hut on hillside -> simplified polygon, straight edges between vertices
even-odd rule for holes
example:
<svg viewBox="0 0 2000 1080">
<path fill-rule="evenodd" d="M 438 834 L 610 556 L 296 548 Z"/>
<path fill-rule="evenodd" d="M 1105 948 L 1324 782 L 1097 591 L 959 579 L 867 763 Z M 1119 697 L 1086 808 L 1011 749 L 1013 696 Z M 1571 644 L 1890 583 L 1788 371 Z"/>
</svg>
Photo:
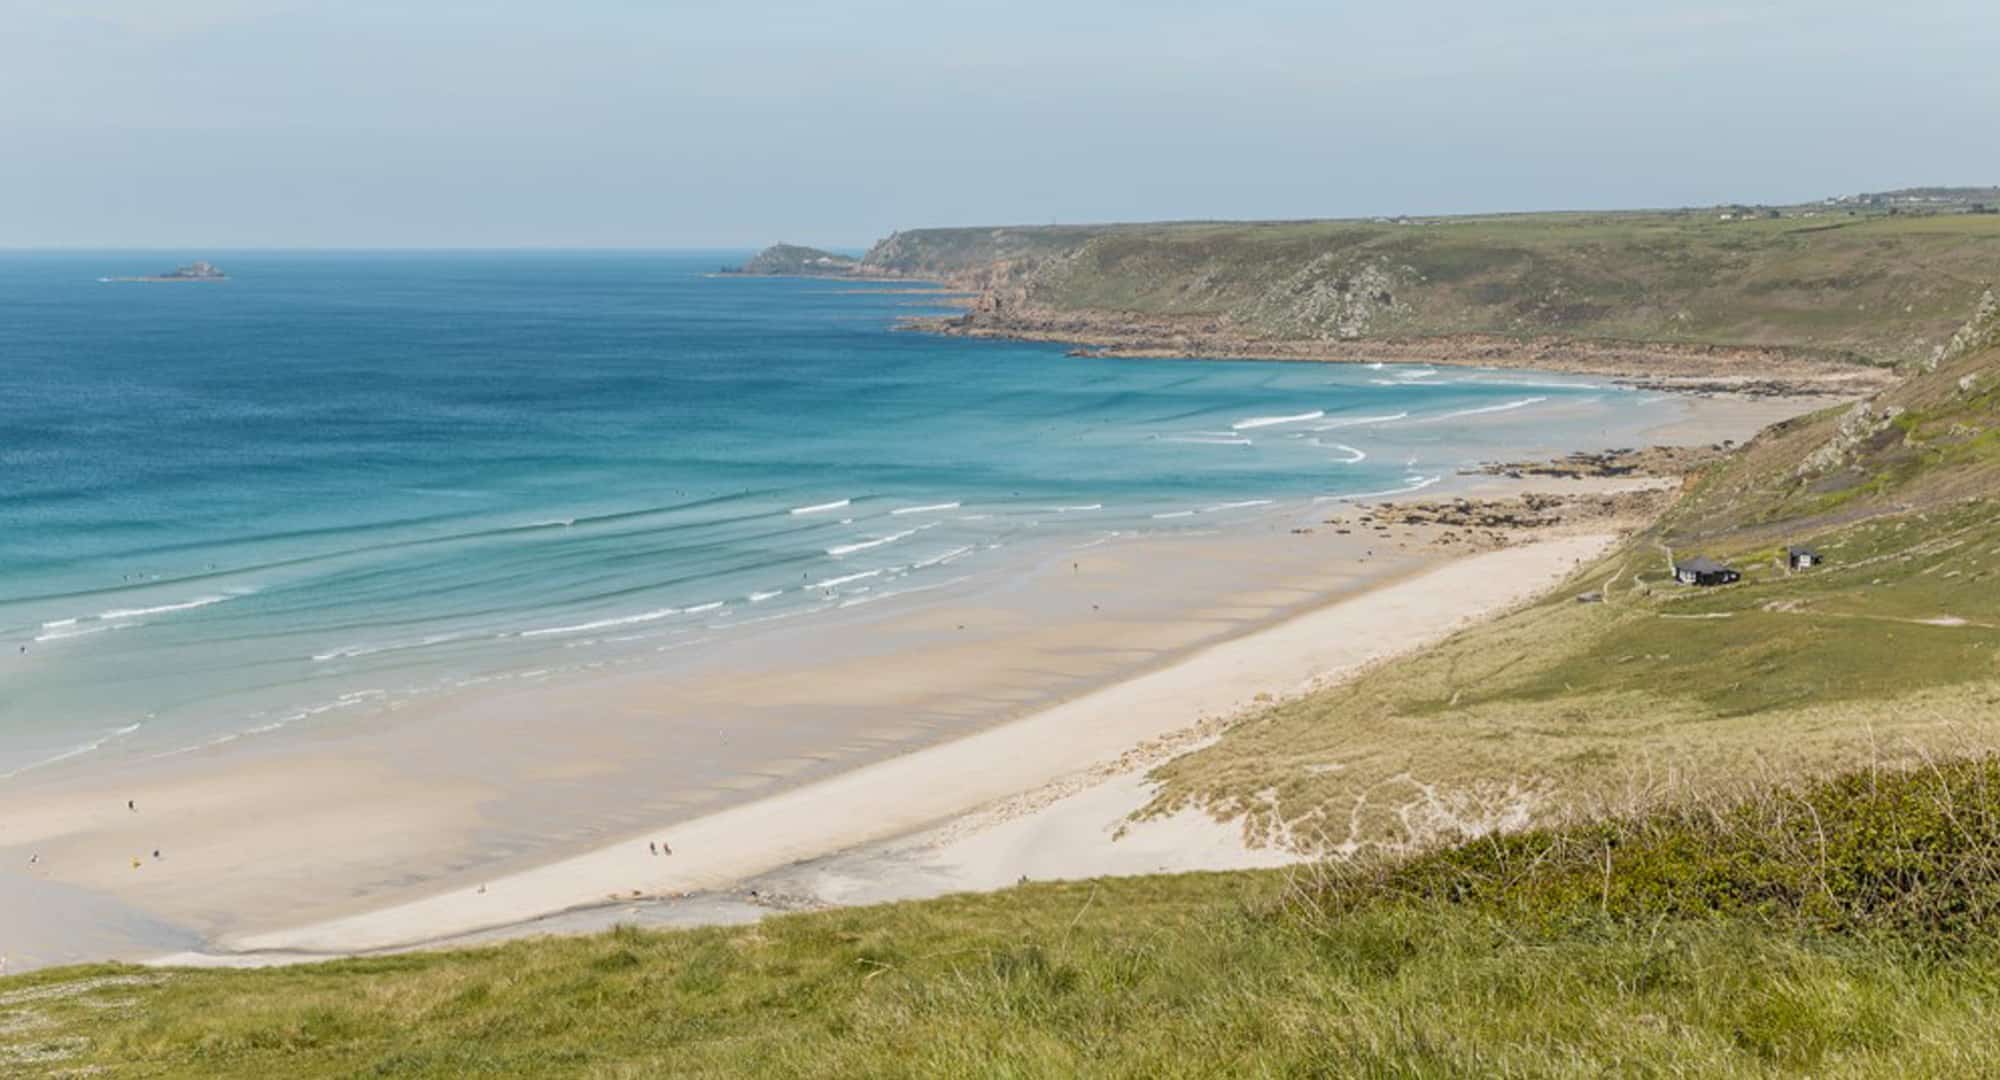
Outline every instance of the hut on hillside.
<svg viewBox="0 0 2000 1080">
<path fill-rule="evenodd" d="M 1705 556 L 1698 556 L 1683 562 L 1676 562 L 1674 569 L 1676 580 L 1687 585 L 1710 586 L 1730 584 L 1739 581 L 1742 575 L 1736 570 Z"/>
<path fill-rule="evenodd" d="M 1805 546 L 1794 545 L 1787 548 L 1787 561 L 1790 569 L 1795 571 L 1804 570 L 1819 565 L 1824 561 L 1822 556 L 1816 549 Z"/>
</svg>

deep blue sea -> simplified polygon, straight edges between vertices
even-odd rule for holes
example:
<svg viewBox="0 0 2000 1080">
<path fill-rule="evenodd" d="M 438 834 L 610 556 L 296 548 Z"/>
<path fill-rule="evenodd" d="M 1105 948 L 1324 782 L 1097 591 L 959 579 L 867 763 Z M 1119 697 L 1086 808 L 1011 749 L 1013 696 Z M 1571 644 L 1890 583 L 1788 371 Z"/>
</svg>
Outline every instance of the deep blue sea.
<svg viewBox="0 0 2000 1080">
<path fill-rule="evenodd" d="M 0 254 L 0 778 L 94 753 L 165 754 L 338 716 L 399 695 L 467 685 L 607 650 L 637 650 L 775 615 L 796 617 L 994 571 L 1044 538 L 1215 526 L 1324 498 L 1437 484 L 1460 465 L 1524 448 L 1591 444 L 1590 431 L 1628 429 L 1665 407 L 1614 385 L 1458 368 L 1078 359 L 1053 346 L 946 339 L 891 330 L 896 316 L 937 309 L 938 299 L 848 283 L 710 276 L 744 254 L 212 254 L 231 279 L 212 283 L 106 283 L 99 278 L 156 273 L 179 260 L 156 253 Z"/>
</svg>

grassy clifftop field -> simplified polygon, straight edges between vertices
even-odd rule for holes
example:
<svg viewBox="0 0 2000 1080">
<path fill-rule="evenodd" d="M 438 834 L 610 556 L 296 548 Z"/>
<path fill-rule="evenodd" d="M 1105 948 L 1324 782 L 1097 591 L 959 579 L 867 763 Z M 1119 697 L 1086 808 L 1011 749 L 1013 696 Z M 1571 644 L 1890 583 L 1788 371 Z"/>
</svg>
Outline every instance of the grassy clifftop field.
<svg viewBox="0 0 2000 1080">
<path fill-rule="evenodd" d="M 1773 350 L 1802 357 L 1894 365 L 1922 361 L 1947 340 L 2000 269 L 2000 215 L 1956 214 L 1929 216 L 1792 209 L 1777 217 L 1698 211 L 1271 223 L 1228 223 L 912 230 L 877 243 L 861 263 L 864 271 L 944 279 L 983 294 L 957 332 L 1025 335 L 1115 346 L 1170 349 L 1177 339 L 1237 351 L 1288 344 L 1445 340 L 1558 340 L 1705 348 Z"/>
</svg>

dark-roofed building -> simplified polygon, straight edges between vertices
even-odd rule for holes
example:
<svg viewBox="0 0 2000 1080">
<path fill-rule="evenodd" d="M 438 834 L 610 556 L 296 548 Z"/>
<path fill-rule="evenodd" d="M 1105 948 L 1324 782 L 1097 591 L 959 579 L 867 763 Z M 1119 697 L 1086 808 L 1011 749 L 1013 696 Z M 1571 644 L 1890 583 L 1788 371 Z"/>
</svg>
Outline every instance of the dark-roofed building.
<svg viewBox="0 0 2000 1080">
<path fill-rule="evenodd" d="M 1682 562 L 1677 562 L 1674 567 L 1676 579 L 1683 584 L 1705 586 L 1724 585 L 1739 581 L 1741 576 L 1736 570 L 1705 556 L 1698 556 Z"/>
<path fill-rule="evenodd" d="M 1807 569 L 1819 565 L 1824 561 L 1822 556 L 1817 550 L 1810 547 L 1794 545 L 1787 548 L 1787 559 L 1789 567 L 1794 571 Z"/>
</svg>

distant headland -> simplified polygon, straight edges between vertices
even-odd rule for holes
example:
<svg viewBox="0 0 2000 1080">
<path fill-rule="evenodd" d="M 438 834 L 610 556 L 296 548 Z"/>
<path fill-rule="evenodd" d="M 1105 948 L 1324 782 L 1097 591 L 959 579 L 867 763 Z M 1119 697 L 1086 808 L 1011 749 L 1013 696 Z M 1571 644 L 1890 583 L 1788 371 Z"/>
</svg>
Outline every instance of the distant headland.
<svg viewBox="0 0 2000 1080">
<path fill-rule="evenodd" d="M 860 259 L 809 247 L 780 243 L 763 250 L 739 267 L 722 269 L 722 273 L 764 276 L 853 276 L 860 267 Z"/>
<path fill-rule="evenodd" d="M 156 275 L 104 278 L 99 280 L 118 283 L 135 282 L 166 282 L 226 280 L 227 276 L 221 269 L 208 262 L 199 260 Z"/>
</svg>

